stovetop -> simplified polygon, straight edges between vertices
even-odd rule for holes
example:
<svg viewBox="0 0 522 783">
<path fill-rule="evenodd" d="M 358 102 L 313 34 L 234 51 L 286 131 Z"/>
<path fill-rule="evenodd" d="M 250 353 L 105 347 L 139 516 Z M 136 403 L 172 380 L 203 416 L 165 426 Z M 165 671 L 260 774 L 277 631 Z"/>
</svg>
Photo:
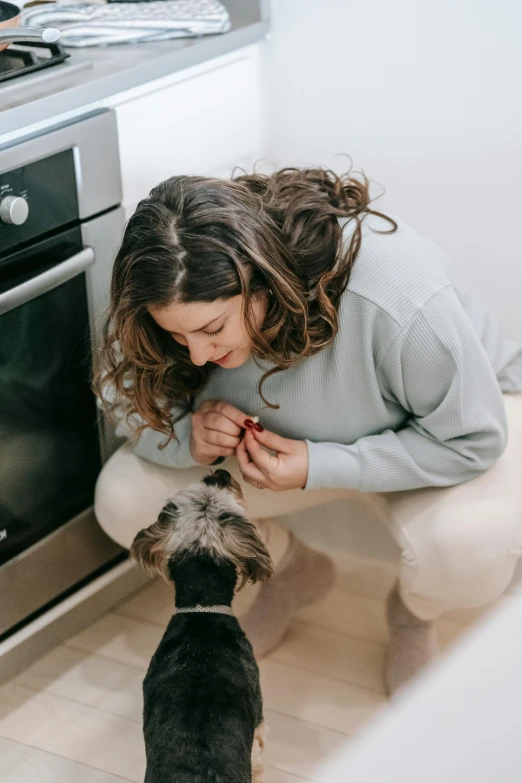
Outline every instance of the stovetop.
<svg viewBox="0 0 522 783">
<path fill-rule="evenodd" d="M 69 55 L 60 43 L 48 44 L 43 42 L 37 43 L 12 45 L 0 53 L 0 93 L 3 95 L 12 89 L 24 88 L 31 85 L 35 82 L 69 74 L 85 68 L 89 68 L 91 64 L 87 61 L 77 60 Z"/>
</svg>

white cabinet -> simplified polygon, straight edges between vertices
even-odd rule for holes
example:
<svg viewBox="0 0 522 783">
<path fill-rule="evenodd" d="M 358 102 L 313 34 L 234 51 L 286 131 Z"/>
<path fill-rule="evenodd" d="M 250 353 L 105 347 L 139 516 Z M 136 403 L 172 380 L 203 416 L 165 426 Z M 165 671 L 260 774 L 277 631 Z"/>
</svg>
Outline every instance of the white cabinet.
<svg viewBox="0 0 522 783">
<path fill-rule="evenodd" d="M 261 154 L 262 141 L 259 78 L 259 53 L 256 45 L 172 75 L 112 98 L 110 102 L 117 112 L 123 183 L 124 205 L 128 212 L 160 181 L 177 174 L 198 174 L 206 176 L 230 176 L 235 165 L 250 167 Z"/>
</svg>

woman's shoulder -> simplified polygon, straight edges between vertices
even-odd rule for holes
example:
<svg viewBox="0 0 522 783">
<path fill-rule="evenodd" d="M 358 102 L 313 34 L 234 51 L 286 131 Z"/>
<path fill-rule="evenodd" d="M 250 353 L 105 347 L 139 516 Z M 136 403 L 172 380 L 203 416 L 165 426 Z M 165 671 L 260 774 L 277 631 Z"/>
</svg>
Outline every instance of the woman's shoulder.
<svg viewBox="0 0 522 783">
<path fill-rule="evenodd" d="M 454 283 L 450 262 L 445 253 L 434 243 L 419 234 L 405 222 L 391 215 L 397 224 L 397 230 L 392 233 L 386 233 L 390 227 L 389 222 L 370 214 L 363 222 L 362 243 L 347 286 L 346 296 L 360 297 L 386 313 L 396 324 L 402 325 L 437 292 Z M 349 241 L 354 228 L 353 223 L 345 226 L 343 233 L 345 243 Z"/>
</svg>

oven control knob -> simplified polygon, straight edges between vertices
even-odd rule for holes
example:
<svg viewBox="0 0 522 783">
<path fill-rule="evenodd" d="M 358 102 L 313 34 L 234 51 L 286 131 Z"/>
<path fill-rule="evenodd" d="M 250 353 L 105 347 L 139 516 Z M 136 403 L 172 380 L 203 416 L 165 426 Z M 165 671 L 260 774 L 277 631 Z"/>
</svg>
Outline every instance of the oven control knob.
<svg viewBox="0 0 522 783">
<path fill-rule="evenodd" d="M 0 220 L 4 223 L 8 224 L 21 225 L 26 222 L 29 212 L 29 206 L 25 198 L 18 196 L 6 196 L 0 203 Z"/>
</svg>

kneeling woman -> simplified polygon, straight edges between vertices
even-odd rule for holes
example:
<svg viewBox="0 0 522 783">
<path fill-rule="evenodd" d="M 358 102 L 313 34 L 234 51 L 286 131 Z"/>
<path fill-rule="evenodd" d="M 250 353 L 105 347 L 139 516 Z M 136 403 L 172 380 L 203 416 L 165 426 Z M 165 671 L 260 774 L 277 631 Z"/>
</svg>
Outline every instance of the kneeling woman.
<svg viewBox="0 0 522 783">
<path fill-rule="evenodd" d="M 159 185 L 140 203 L 129 222 L 113 269 L 110 314 L 96 373 L 96 389 L 120 418 L 119 433 L 130 436 L 129 444 L 115 453 L 104 467 L 97 485 L 96 510 L 100 524 L 119 543 L 128 548 L 136 532 L 153 522 L 165 499 L 225 458 L 229 470 L 244 483 L 251 515 L 260 521 L 277 574 L 259 590 L 242 623 L 259 657 L 278 644 L 298 606 L 321 597 L 333 581 L 333 565 L 325 555 L 314 552 L 269 519 L 355 491 L 381 493 L 462 484 L 491 468 L 506 446 L 507 422 L 502 391 L 522 391 L 522 354 L 518 346 L 500 336 L 493 320 L 475 300 L 456 286 L 444 253 L 402 221 L 371 210 L 367 181 L 326 171 L 285 169 L 270 176 L 246 175 L 231 181 L 179 175 Z M 507 586 L 513 570 L 512 541 L 497 518 L 486 531 L 439 515 L 421 527 L 391 529 L 404 553 L 400 576 L 386 604 L 391 639 L 386 672 L 387 690 L 392 691 L 435 654 L 434 618 L 446 609 L 492 600 Z"/>
</svg>

